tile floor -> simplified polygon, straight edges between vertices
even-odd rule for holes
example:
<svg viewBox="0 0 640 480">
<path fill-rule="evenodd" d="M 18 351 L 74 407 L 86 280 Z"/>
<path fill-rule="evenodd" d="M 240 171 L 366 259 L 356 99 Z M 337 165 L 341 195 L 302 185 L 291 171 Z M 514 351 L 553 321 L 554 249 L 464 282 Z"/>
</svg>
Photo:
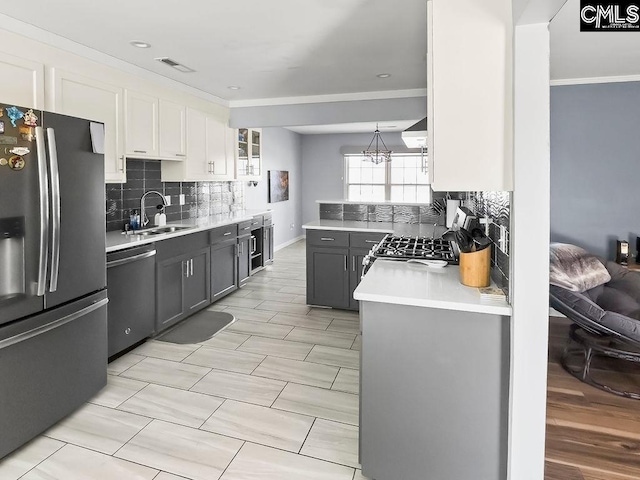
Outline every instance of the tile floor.
<svg viewBox="0 0 640 480">
<path fill-rule="evenodd" d="M 228 311 L 237 317 L 237 322 L 208 341 L 190 346 L 149 341 L 110 364 L 108 385 L 85 406 L 0 462 L 1 480 L 135 480 L 139 479 L 172 480 L 362 480 L 357 457 L 358 433 L 358 376 L 360 343 L 357 313 L 308 307 L 305 303 L 305 249 L 302 241 L 277 252 L 274 265 L 253 276 L 244 288 L 218 301 L 210 309 Z"/>
</svg>

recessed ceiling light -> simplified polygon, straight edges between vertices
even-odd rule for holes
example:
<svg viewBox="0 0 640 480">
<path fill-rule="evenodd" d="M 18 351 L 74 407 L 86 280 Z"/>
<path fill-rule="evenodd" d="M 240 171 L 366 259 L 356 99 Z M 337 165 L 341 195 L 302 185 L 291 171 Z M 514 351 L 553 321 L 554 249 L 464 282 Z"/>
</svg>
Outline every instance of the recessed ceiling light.
<svg viewBox="0 0 640 480">
<path fill-rule="evenodd" d="M 375 75 L 379 78 L 387 78 L 391 77 L 391 74 L 387 73 L 383 73 Z"/>
<path fill-rule="evenodd" d="M 150 48 L 151 46 L 150 44 L 145 42 L 139 41 L 131 41 L 130 44 L 135 47 L 140 48 Z"/>
<path fill-rule="evenodd" d="M 228 89 L 233 90 L 239 90 L 242 88 L 238 86 L 228 86 Z"/>
</svg>

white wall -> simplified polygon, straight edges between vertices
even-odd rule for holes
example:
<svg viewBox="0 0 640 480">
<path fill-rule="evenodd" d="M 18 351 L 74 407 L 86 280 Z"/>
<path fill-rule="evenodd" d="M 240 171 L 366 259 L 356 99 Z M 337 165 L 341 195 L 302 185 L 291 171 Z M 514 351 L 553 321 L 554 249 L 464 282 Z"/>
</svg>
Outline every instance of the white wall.
<svg viewBox="0 0 640 480">
<path fill-rule="evenodd" d="M 276 248 L 302 235 L 302 164 L 301 135 L 282 128 L 263 128 L 263 180 L 259 182 L 257 186 L 244 185 L 245 204 L 246 209 L 273 209 L 274 235 Z M 289 172 L 289 200 L 284 202 L 268 203 L 268 170 L 285 170 Z M 293 230 L 289 227 L 294 224 Z"/>
<path fill-rule="evenodd" d="M 302 168 L 303 172 L 302 189 L 302 219 L 303 223 L 317 220 L 319 217 L 317 200 L 339 200 L 344 198 L 343 176 L 344 172 L 344 157 L 340 150 L 343 147 L 358 147 L 363 150 L 370 144 L 374 132 L 369 133 L 313 135 L 302 135 Z M 382 137 L 387 146 L 392 149 L 398 145 L 403 145 L 400 132 L 390 132 L 382 133 Z"/>
</svg>

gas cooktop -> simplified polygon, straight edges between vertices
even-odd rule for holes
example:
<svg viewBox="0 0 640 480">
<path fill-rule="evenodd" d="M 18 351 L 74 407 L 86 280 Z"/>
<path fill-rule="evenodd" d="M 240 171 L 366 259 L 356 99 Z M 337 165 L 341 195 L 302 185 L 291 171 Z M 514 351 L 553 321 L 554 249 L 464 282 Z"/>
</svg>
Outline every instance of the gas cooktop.
<svg viewBox="0 0 640 480">
<path fill-rule="evenodd" d="M 427 260 L 444 260 L 452 264 L 458 264 L 451 242 L 439 238 L 421 237 L 397 236 L 387 234 L 381 242 L 372 249 L 369 255 L 375 258 L 380 258 L 400 260 L 420 259 Z"/>
</svg>

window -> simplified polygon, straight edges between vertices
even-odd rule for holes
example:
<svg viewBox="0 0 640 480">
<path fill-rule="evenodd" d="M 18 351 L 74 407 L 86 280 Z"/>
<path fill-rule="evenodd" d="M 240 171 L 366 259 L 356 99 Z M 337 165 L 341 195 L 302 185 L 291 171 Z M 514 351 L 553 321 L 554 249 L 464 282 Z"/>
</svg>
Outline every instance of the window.
<svg viewBox="0 0 640 480">
<path fill-rule="evenodd" d="M 377 165 L 367 160 L 361 155 L 345 155 L 345 194 L 348 201 L 391 201 L 401 203 L 431 203 L 431 191 L 428 173 L 426 169 L 426 160 L 421 155 L 409 154 L 392 154 L 392 160 Z"/>
</svg>

